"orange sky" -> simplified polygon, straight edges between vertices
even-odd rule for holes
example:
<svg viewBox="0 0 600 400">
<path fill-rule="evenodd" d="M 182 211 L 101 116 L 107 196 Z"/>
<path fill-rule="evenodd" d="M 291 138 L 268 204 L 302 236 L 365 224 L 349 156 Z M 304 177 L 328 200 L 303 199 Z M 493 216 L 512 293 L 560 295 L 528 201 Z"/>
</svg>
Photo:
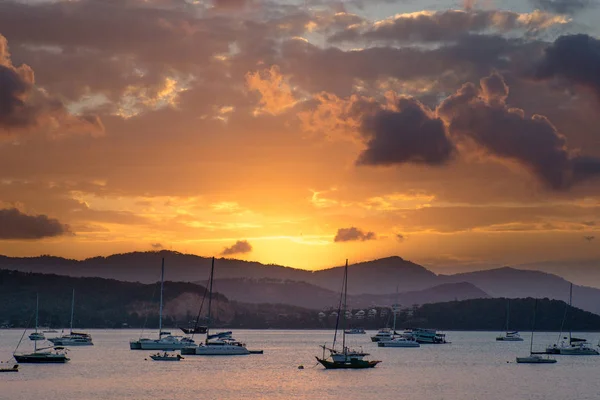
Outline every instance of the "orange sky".
<svg viewBox="0 0 600 400">
<path fill-rule="evenodd" d="M 274 3 L 258 0 L 239 1 L 129 0 L 121 2 L 80 1 L 3 2 L 0 22 L 0 253 L 12 256 L 54 255 L 79 258 L 138 250 L 169 249 L 206 256 L 219 255 L 310 269 L 394 255 L 432 266 L 526 263 L 547 260 L 600 259 L 600 127 L 598 123 L 600 85 L 585 65 L 600 66 L 598 28 L 588 23 L 599 11 L 575 7 L 535 10 L 535 2 L 507 1 L 501 11 L 484 2 L 466 10 L 460 2 L 406 4 L 402 2 L 324 2 Z"/>
</svg>

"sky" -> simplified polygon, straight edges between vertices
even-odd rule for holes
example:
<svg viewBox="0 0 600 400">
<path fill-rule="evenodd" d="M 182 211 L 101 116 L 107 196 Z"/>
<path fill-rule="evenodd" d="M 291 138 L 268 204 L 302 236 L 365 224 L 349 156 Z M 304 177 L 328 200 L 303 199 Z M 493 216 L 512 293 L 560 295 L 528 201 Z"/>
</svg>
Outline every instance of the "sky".
<svg viewBox="0 0 600 400">
<path fill-rule="evenodd" d="M 79 259 L 117 253 L 166 249 L 205 256 L 221 256 L 314 269 L 394 255 L 443 270 L 444 266 L 509 265 L 547 261 L 600 260 L 600 52 L 599 1 L 593 0 L 448 1 L 373 0 L 324 1 L 218 0 L 31 0 L 0 2 L 0 254 L 11 256 L 53 255 Z"/>
</svg>

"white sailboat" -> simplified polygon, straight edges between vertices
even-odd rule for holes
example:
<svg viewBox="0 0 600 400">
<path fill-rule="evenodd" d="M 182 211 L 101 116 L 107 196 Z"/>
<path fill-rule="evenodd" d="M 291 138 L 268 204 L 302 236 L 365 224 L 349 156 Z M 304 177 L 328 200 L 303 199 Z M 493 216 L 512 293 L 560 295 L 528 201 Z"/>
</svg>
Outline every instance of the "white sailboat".
<svg viewBox="0 0 600 400">
<path fill-rule="evenodd" d="M 162 258 L 161 273 L 160 303 L 159 310 L 159 335 L 157 339 L 142 338 L 130 341 L 130 350 L 159 350 L 172 351 L 184 348 L 185 347 L 195 347 L 196 345 L 192 339 L 186 337 L 171 335 L 170 332 L 163 332 L 162 327 L 163 300 L 164 280 L 164 258 Z"/>
<path fill-rule="evenodd" d="M 89 334 L 82 332 L 74 332 L 73 329 L 74 305 L 75 303 L 75 291 L 73 288 L 72 295 L 71 315 L 70 322 L 70 329 L 69 334 L 53 338 L 47 339 L 55 345 L 60 346 L 86 346 L 93 345 L 92 338 Z"/>
<path fill-rule="evenodd" d="M 398 303 L 398 286 L 396 292 L 396 304 L 392 304 L 393 320 L 393 329 L 394 335 L 390 338 L 386 338 L 378 341 L 378 347 L 386 347 L 417 348 L 421 346 L 415 339 L 414 335 L 411 333 L 405 333 L 398 335 L 396 332 L 396 327 L 397 315 L 400 311 L 400 306 Z"/>
<path fill-rule="evenodd" d="M 534 306 L 533 319 L 531 336 L 530 345 L 530 352 L 529 356 L 523 357 L 516 357 L 516 363 L 537 364 L 550 364 L 555 363 L 558 361 L 548 356 L 544 358 L 538 353 L 533 352 L 533 342 L 535 326 L 535 322 L 537 305 L 537 299 L 535 299 Z M 540 354 L 545 354 L 544 352 Z"/>
<path fill-rule="evenodd" d="M 209 296 L 206 332 L 206 339 L 204 343 L 200 344 L 196 347 L 187 347 L 181 349 L 181 355 L 204 355 L 208 356 L 225 355 L 245 355 L 253 353 L 246 348 L 245 344 L 233 339 L 230 332 L 223 332 L 210 335 L 212 299 L 213 288 L 214 268 L 214 258 L 213 256 L 209 281 Z"/>
<path fill-rule="evenodd" d="M 500 336 L 496 337 L 496 341 L 522 341 L 524 340 L 520 335 L 518 331 L 510 331 L 509 329 L 510 307 L 510 301 L 511 300 L 507 299 L 506 323 L 505 330 L 505 334 Z"/>
<path fill-rule="evenodd" d="M 586 339 L 576 338 L 572 336 L 572 327 L 569 327 L 569 340 L 568 345 L 564 344 L 558 347 L 560 355 L 599 355 L 600 353 L 589 344 Z M 568 309 L 571 309 L 572 305 L 572 294 L 573 284 L 570 285 L 569 304 Z"/>
</svg>

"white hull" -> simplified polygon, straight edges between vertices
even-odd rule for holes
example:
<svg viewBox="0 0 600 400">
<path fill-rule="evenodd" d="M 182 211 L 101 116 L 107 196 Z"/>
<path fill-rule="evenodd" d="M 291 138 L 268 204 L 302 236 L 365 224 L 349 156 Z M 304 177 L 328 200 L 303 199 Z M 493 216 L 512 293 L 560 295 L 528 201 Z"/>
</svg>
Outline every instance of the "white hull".
<svg viewBox="0 0 600 400">
<path fill-rule="evenodd" d="M 251 353 L 245 346 L 231 345 L 227 344 L 223 345 L 215 345 L 210 344 L 206 345 L 202 345 L 195 348 L 195 355 L 215 356 L 230 355 L 246 355 Z M 182 354 L 190 354 L 189 350 Z"/>
<path fill-rule="evenodd" d="M 140 348 L 136 348 L 134 349 L 149 350 L 168 350 L 170 351 L 179 350 L 183 348 L 190 347 L 192 346 L 188 343 L 177 342 L 169 343 L 161 342 L 157 340 L 151 340 L 147 341 L 140 341 Z M 133 349 L 132 344 L 130 344 L 130 348 Z"/>
<path fill-rule="evenodd" d="M 378 344 L 379 347 L 388 347 L 409 348 L 417 348 L 421 347 L 420 344 L 415 341 L 405 340 L 391 340 L 389 341 L 379 341 Z"/>
</svg>

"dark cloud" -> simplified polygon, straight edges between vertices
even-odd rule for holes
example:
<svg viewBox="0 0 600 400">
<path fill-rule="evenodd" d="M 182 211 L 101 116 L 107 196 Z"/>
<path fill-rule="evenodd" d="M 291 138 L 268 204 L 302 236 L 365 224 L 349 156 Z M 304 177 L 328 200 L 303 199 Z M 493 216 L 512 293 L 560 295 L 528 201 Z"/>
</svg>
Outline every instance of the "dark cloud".
<svg viewBox="0 0 600 400">
<path fill-rule="evenodd" d="M 229 247 L 227 247 L 222 251 L 221 255 L 226 255 L 243 254 L 248 253 L 252 251 L 252 247 L 250 243 L 245 240 L 241 240 L 243 241 L 238 241 L 233 245 Z"/>
<path fill-rule="evenodd" d="M 164 246 L 160 243 L 152 243 L 151 245 L 152 249 L 156 250 L 160 250 L 164 249 Z"/>
<path fill-rule="evenodd" d="M 349 228 L 340 228 L 337 233 L 334 239 L 334 243 L 335 242 L 362 241 L 375 240 L 377 235 L 373 232 L 365 232 L 358 228 L 354 227 Z"/>
<path fill-rule="evenodd" d="M 588 241 L 589 242 L 593 241 L 595 238 L 595 236 L 584 236 L 584 239 Z"/>
<path fill-rule="evenodd" d="M 563 14 L 573 14 L 581 11 L 593 5 L 595 3 L 591 0 L 531 0 L 531 3 L 536 7 L 540 9 L 545 10 L 556 13 Z"/>
<path fill-rule="evenodd" d="M 248 0 L 213 0 L 213 5 L 215 8 L 222 9 L 233 9 L 242 8 L 246 6 L 250 1 Z"/>
<path fill-rule="evenodd" d="M 0 209 L 0 240 L 16 240 L 39 239 L 59 236 L 65 234 L 70 233 L 70 228 L 66 225 L 62 224 L 57 220 L 44 215 L 38 215 L 34 216 L 21 213 L 18 209 Z"/>
<path fill-rule="evenodd" d="M 70 115 L 62 103 L 57 99 L 51 97 L 44 92 L 36 88 L 34 84 L 34 71 L 27 65 L 22 65 L 18 67 L 13 66 L 11 61 L 6 38 L 0 34 L 0 132 L 12 133 L 39 127 L 44 124 L 43 129 L 48 131 L 59 127 L 68 129 L 82 129 L 94 131 L 103 129 L 99 119 L 94 116 L 75 117 Z"/>
<path fill-rule="evenodd" d="M 442 102 L 438 108 L 438 115 L 446 121 L 450 134 L 459 140 L 467 138 L 483 149 L 492 156 L 516 162 L 530 171 L 549 187 L 556 190 L 564 190 L 581 181 L 600 175 L 600 159 L 575 156 L 568 150 L 566 139 L 545 116 L 537 115 L 527 118 L 523 110 L 509 107 L 506 102 L 509 92 L 503 78 L 496 72 L 480 81 L 481 89 L 472 84 L 466 84 L 459 91 Z"/>
<path fill-rule="evenodd" d="M 404 242 L 406 239 L 405 235 L 401 234 L 396 234 L 396 237 L 397 241 L 402 242 Z"/>
<path fill-rule="evenodd" d="M 537 66 L 535 76 L 539 79 L 563 78 L 573 83 L 589 88 L 600 98 L 600 40 L 585 34 L 578 34 L 576 35 L 567 35 L 559 37 L 554 43 L 546 48 L 542 60 Z"/>
<path fill-rule="evenodd" d="M 373 115 L 368 115 L 363 118 L 361 130 L 364 136 L 368 138 L 367 148 L 359 157 L 356 164 L 363 165 L 387 165 L 400 164 L 408 162 L 420 164 L 439 165 L 446 163 L 452 156 L 454 152 L 454 146 L 446 134 L 446 130 L 442 120 L 436 117 L 434 113 L 416 100 L 411 98 L 402 97 L 397 100 L 394 109 L 380 109 Z"/>
</svg>

